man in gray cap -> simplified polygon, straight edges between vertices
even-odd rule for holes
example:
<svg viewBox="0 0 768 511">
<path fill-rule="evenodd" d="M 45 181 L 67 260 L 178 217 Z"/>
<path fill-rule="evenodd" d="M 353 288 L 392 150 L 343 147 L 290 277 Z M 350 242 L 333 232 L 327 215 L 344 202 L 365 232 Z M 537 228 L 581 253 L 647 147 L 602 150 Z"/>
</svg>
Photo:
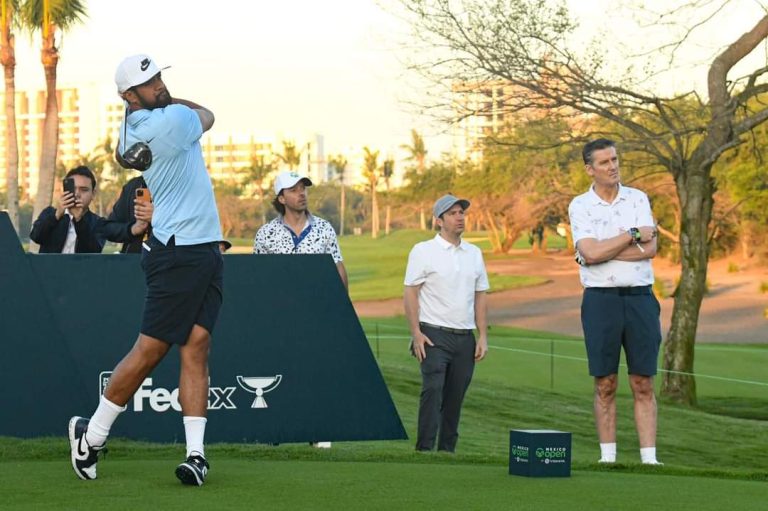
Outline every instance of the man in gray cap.
<svg viewBox="0 0 768 511">
<path fill-rule="evenodd" d="M 475 362 L 483 359 L 487 353 L 487 332 L 486 295 L 489 285 L 482 254 L 479 248 L 461 239 L 465 226 L 465 212 L 471 202 L 449 194 L 438 199 L 432 209 L 439 232 L 432 240 L 418 243 L 411 250 L 406 271 L 404 299 L 405 311 L 411 333 L 411 352 L 420 362 L 422 378 L 416 451 L 431 451 L 440 430 L 436 448 L 440 451 L 454 452 L 458 436 L 458 426 L 463 399 L 472 377 Z M 477 342 L 473 331 L 476 327 L 478 332 Z"/>
</svg>

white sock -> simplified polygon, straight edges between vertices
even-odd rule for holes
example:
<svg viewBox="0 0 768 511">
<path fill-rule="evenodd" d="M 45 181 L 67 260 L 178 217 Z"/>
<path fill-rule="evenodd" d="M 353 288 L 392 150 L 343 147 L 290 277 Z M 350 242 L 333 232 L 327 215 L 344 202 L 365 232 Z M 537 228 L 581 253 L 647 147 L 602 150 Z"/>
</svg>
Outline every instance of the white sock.
<svg viewBox="0 0 768 511">
<path fill-rule="evenodd" d="M 614 443 L 600 443 L 601 457 L 600 462 L 608 462 L 612 463 L 616 461 L 616 445 L 615 441 Z"/>
<path fill-rule="evenodd" d="M 640 448 L 640 452 L 641 458 L 642 463 L 648 463 L 653 464 L 658 463 L 656 457 L 656 447 L 647 447 L 645 448 Z"/>
<path fill-rule="evenodd" d="M 117 418 L 126 408 L 126 406 L 119 406 L 113 403 L 102 395 L 98 406 L 90 420 L 86 433 L 86 441 L 90 446 L 95 447 L 101 446 L 105 443 L 112 425 Z"/>
<path fill-rule="evenodd" d="M 184 416 L 183 420 L 186 438 L 186 456 L 188 457 L 194 452 L 199 453 L 199 455 L 204 457 L 204 436 L 207 419 L 203 417 Z"/>
</svg>

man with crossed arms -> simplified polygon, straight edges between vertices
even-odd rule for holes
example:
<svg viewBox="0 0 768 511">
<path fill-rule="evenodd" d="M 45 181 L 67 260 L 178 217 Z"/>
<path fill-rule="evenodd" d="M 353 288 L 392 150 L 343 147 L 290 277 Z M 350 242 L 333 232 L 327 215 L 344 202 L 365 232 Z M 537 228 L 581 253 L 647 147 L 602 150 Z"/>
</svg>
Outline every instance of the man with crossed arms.
<svg viewBox="0 0 768 511">
<path fill-rule="evenodd" d="M 587 174 L 593 178 L 593 184 L 587 192 L 574 198 L 569 207 L 570 220 L 584 292 L 581 313 L 590 373 L 595 379 L 594 410 L 601 451 L 600 463 L 614 463 L 616 459 L 616 405 L 617 375 L 622 345 L 626 355 L 630 385 L 634 399 L 634 415 L 639 438 L 641 460 L 643 464 L 660 465 L 656 458 L 657 410 L 653 384 L 661 338 L 659 315 L 660 306 L 652 291 L 654 276 L 650 259 L 656 255 L 656 231 L 648 197 L 640 190 L 624 186 L 620 182 L 619 162 L 615 142 L 605 139 L 597 139 L 585 145 L 582 154 Z"/>
</svg>

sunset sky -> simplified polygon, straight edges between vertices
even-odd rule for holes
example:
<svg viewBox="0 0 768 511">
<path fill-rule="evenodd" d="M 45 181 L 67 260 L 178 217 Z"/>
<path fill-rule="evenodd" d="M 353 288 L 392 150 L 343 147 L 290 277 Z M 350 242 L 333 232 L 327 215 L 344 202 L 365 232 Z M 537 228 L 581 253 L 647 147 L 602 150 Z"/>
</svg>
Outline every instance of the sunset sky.
<svg viewBox="0 0 768 511">
<path fill-rule="evenodd" d="M 58 81 L 62 87 L 92 82 L 113 90 L 113 72 L 122 57 L 145 51 L 161 64 L 173 66 L 163 74 L 172 95 L 195 100 L 212 109 L 218 118 L 215 130 L 268 135 L 317 132 L 325 135 L 327 151 L 366 145 L 391 153 L 409 140 L 411 127 L 425 132 L 431 156 L 449 148 L 447 137 L 438 134 L 446 126 L 437 126 L 411 113 L 402 100 L 428 92 L 414 88 L 399 59 L 404 57 L 402 45 L 407 28 L 391 14 L 390 2 L 369 0 L 227 0 L 220 2 L 165 0 L 133 0 L 129 2 L 87 1 L 88 18 L 63 37 Z M 617 9 L 615 1 L 570 1 L 581 22 L 583 38 L 610 39 L 620 32 L 624 45 L 637 43 L 626 32 L 629 21 L 610 14 Z M 741 5 L 717 25 L 717 30 L 696 41 L 694 49 L 704 54 L 750 28 L 761 17 L 758 2 L 735 2 Z M 43 88 L 44 84 L 38 51 L 39 43 L 25 35 L 17 36 L 17 89 Z M 687 88 L 702 81 L 706 72 L 688 70 L 662 82 L 668 89 Z"/>
</svg>

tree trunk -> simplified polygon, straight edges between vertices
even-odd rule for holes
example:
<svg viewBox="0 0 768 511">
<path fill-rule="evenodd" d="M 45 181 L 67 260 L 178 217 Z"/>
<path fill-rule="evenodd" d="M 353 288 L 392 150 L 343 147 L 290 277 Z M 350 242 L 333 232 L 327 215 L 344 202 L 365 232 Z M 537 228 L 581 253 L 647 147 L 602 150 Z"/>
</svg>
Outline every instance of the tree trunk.
<svg viewBox="0 0 768 511">
<path fill-rule="evenodd" d="M 340 213 L 339 232 L 339 236 L 343 236 L 344 234 L 345 205 L 345 187 L 342 181 L 341 187 L 340 202 Z"/>
<path fill-rule="evenodd" d="M 51 204 L 54 182 L 58 142 L 58 105 L 56 91 L 58 53 L 54 45 L 54 36 L 55 30 L 51 28 L 49 36 L 43 39 L 43 48 L 41 52 L 41 59 L 44 67 L 46 83 L 46 109 L 43 130 L 42 147 L 38 173 L 38 187 L 33 212 L 33 220 L 37 218 L 42 211 Z M 39 247 L 31 242 L 29 250 L 37 252 Z"/>
<path fill-rule="evenodd" d="M 386 206 L 385 219 L 385 234 L 388 235 L 390 234 L 391 208 L 389 204 Z"/>
<path fill-rule="evenodd" d="M 753 242 L 752 227 L 748 221 L 742 221 L 740 227 L 739 243 L 741 247 L 742 259 L 748 260 L 752 258 L 754 254 L 754 247 Z"/>
<path fill-rule="evenodd" d="M 505 224 L 502 224 L 504 239 L 501 245 L 501 253 L 508 253 L 512 249 L 514 244 L 520 236 L 521 232 L 520 228 Z"/>
<path fill-rule="evenodd" d="M 425 213 L 423 205 L 421 206 L 420 207 L 420 228 L 422 231 L 426 231 L 427 229 Z"/>
<path fill-rule="evenodd" d="M 378 237 L 379 225 L 379 218 L 378 205 L 377 194 L 375 188 L 376 187 L 372 187 L 372 207 L 371 230 L 371 235 L 374 240 Z"/>
<path fill-rule="evenodd" d="M 259 203 L 260 201 L 260 207 L 261 225 L 265 225 L 267 223 L 266 218 L 265 198 L 265 194 L 264 190 L 259 183 L 260 198 Z"/>
<path fill-rule="evenodd" d="M 546 229 L 544 229 L 543 233 L 539 241 L 539 246 L 542 254 L 546 256 L 548 244 L 548 234 Z"/>
<path fill-rule="evenodd" d="M 487 226 L 489 231 L 489 240 L 492 246 L 493 253 L 498 253 L 502 252 L 502 242 L 501 237 L 495 223 L 494 219 L 492 215 L 488 210 L 482 211 L 485 213 Z"/>
<path fill-rule="evenodd" d="M 7 197 L 7 209 L 13 226 L 18 235 L 19 229 L 19 197 L 18 164 L 19 157 L 15 113 L 15 60 L 14 37 L 10 32 L 10 27 L 2 27 L 2 50 L 0 54 L 0 60 L 4 68 L 5 88 L 6 141 L 7 171 L 6 175 Z"/>
<path fill-rule="evenodd" d="M 686 169 L 679 172 L 675 179 L 682 212 L 680 233 L 681 264 L 681 275 L 679 284 L 675 292 L 674 305 L 670 328 L 664 350 L 663 364 L 664 372 L 662 382 L 661 395 L 674 402 L 690 405 L 696 405 L 696 384 L 694 374 L 694 351 L 700 307 L 706 288 L 707 267 L 709 254 L 708 237 L 708 227 L 710 222 L 713 202 L 713 184 L 710 175 L 710 167 L 693 171 Z"/>
</svg>

